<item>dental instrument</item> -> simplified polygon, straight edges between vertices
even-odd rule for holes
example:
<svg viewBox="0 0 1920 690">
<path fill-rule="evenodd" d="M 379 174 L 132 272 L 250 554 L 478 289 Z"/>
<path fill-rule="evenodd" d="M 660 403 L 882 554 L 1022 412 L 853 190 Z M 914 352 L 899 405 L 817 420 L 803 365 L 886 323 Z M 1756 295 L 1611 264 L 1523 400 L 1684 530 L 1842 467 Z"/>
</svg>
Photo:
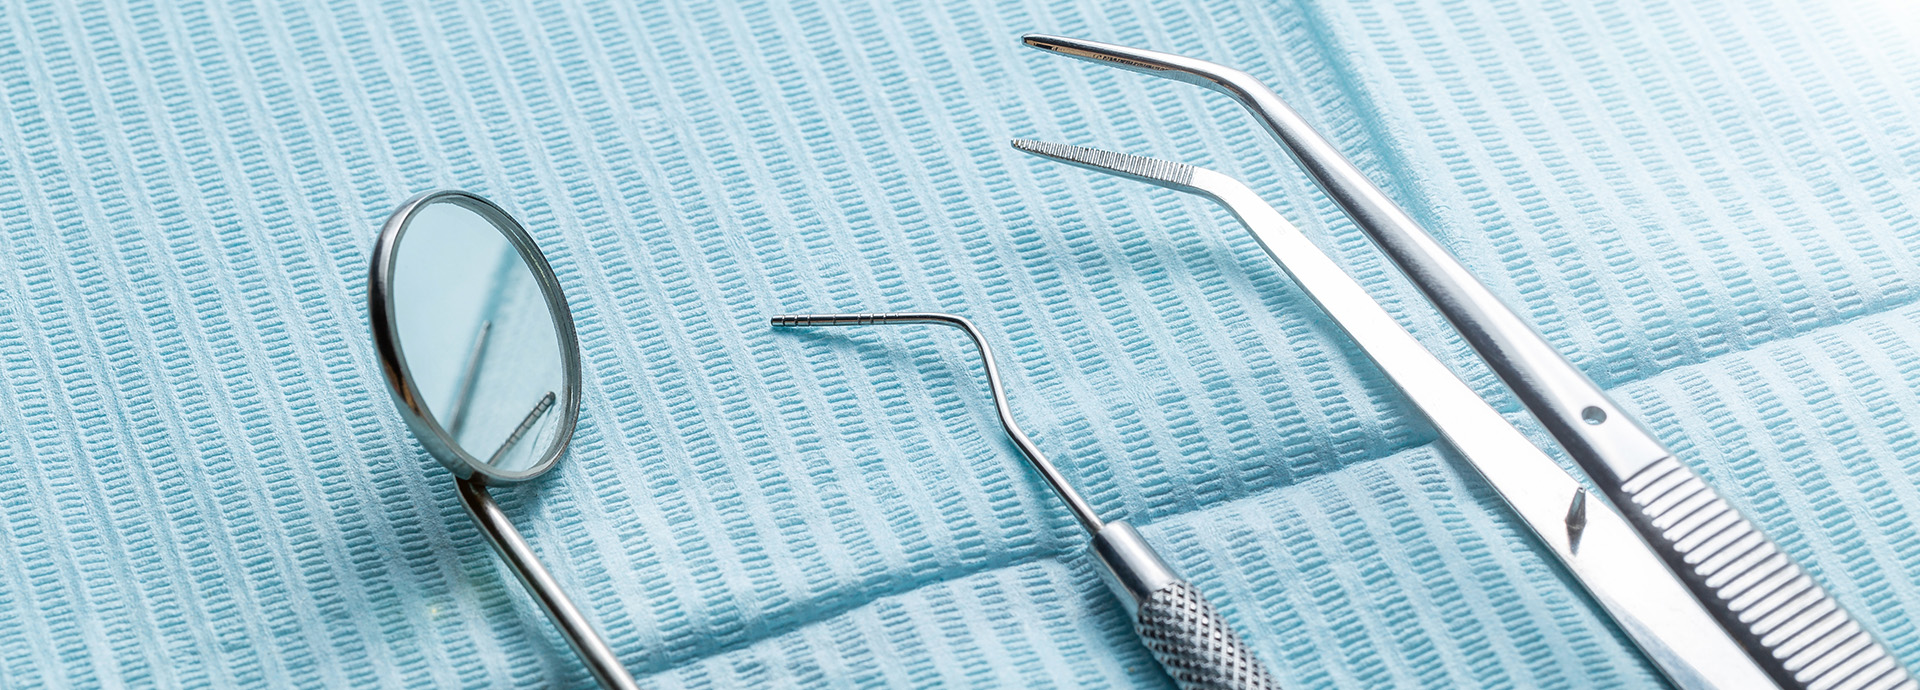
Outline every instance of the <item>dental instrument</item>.
<svg viewBox="0 0 1920 690">
<path fill-rule="evenodd" d="M 1023 38 L 1027 45 L 1142 73 L 1197 84 L 1233 96 L 1255 116 L 1309 175 L 1427 296 L 1627 519 L 1723 628 L 1781 687 L 1809 690 L 1883 690 L 1920 688 L 1920 681 L 1804 569 L 1534 330 L 1269 88 L 1245 72 L 1193 58 L 1077 39 L 1031 34 Z"/>
<path fill-rule="evenodd" d="M 1181 163 L 1054 143 L 1014 140 L 1015 149 L 1078 166 L 1210 198 L 1231 211 L 1270 258 L 1359 345 L 1417 407 L 1448 442 L 1477 471 L 1666 675 L 1683 688 L 1728 689 L 1766 687 L 1771 683 L 1719 629 L 1716 623 L 1639 539 L 1620 515 L 1605 504 L 1586 501 L 1586 489 L 1523 435 L 1393 319 L 1390 314 L 1295 227 L 1242 182 L 1218 172 Z"/>
<path fill-rule="evenodd" d="M 581 659 L 592 677 L 607 690 L 636 690 L 638 686 L 600 632 L 573 602 L 491 495 L 489 485 L 532 480 L 552 469 L 564 454 L 579 416 L 581 380 L 578 344 L 570 312 L 556 276 L 531 236 L 509 213 L 481 197 L 462 191 L 437 191 L 410 199 L 391 215 L 376 240 L 368 284 L 370 328 L 388 390 L 405 423 L 429 453 L 452 473 L 461 502 L 484 536 Z"/>
<path fill-rule="evenodd" d="M 1280 687 L 1257 657 L 1199 590 L 1177 576 L 1132 526 L 1123 521 L 1103 521 L 1014 421 L 991 347 L 976 327 L 966 318 L 942 313 L 887 313 L 883 314 L 787 315 L 773 316 L 770 324 L 776 328 L 886 324 L 930 324 L 951 326 L 965 332 L 978 350 L 1001 425 L 1014 444 L 1091 537 L 1091 549 L 1103 567 L 1102 578 L 1132 617 L 1136 634 L 1166 672 L 1183 690 L 1266 690 Z"/>
</svg>

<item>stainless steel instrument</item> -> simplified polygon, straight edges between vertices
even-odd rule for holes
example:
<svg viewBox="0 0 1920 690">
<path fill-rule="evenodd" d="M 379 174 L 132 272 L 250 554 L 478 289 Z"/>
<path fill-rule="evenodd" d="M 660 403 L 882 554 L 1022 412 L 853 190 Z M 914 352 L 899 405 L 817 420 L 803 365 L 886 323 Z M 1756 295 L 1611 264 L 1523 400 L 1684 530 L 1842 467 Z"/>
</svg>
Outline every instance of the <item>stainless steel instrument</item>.
<svg viewBox="0 0 1920 690">
<path fill-rule="evenodd" d="M 437 191 L 412 198 L 392 214 L 376 240 L 368 284 L 370 328 L 390 394 L 405 422 L 428 452 L 451 471 L 463 506 L 492 546 L 581 659 L 589 673 L 604 689 L 627 690 L 639 687 L 602 635 L 571 599 L 488 491 L 491 484 L 528 481 L 549 471 L 563 457 L 579 414 L 581 379 L 577 339 L 567 302 L 552 269 L 530 235 L 510 214 L 481 197 L 461 191 Z"/>
<path fill-rule="evenodd" d="M 1183 56 L 1053 36 L 1029 35 L 1024 40 L 1030 46 L 1202 86 L 1228 94 L 1246 106 L 1319 185 L 1418 286 L 1583 469 L 1608 500 L 1622 509 L 1633 529 L 1748 656 L 1781 687 L 1814 690 L 1876 690 L 1920 687 L 1909 671 L 1804 570 L 1504 304 L 1268 87 L 1244 72 Z M 1678 633 L 1656 628 L 1652 637 L 1671 644 Z"/>
<path fill-rule="evenodd" d="M 1184 690 L 1265 690 L 1279 687 L 1257 657 L 1199 590 L 1177 576 L 1132 526 L 1122 521 L 1103 521 L 1013 420 L 991 348 L 978 330 L 967 318 L 941 313 L 894 313 L 831 315 L 784 315 L 771 318 L 773 327 L 844 326 L 878 324 L 938 324 L 964 330 L 979 352 L 1002 429 L 1089 534 L 1092 550 L 1103 567 L 1102 577 L 1132 617 L 1137 635 L 1167 673 Z"/>
<path fill-rule="evenodd" d="M 1500 494 L 1510 507 L 1668 677 L 1683 688 L 1768 688 L 1771 684 L 1635 534 L 1625 519 L 1604 503 L 1588 502 L 1584 489 L 1406 331 L 1346 273 L 1246 185 L 1221 173 L 1180 163 L 1053 143 L 1015 140 L 1015 148 L 1049 158 L 1210 198 L 1227 207 L 1275 262 L 1379 365 L 1462 457 Z"/>
</svg>

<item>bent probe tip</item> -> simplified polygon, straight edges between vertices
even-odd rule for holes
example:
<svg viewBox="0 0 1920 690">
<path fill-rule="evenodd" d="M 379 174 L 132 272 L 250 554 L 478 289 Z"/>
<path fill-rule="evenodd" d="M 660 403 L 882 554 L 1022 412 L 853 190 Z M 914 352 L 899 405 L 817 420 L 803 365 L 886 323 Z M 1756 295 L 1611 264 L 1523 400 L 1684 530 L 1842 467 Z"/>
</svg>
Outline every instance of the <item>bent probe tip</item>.
<svg viewBox="0 0 1920 690">
<path fill-rule="evenodd" d="M 771 318 L 773 327 L 856 326 L 883 324 L 934 324 L 954 327 L 966 333 L 976 348 L 988 380 L 989 390 L 1004 431 L 1043 479 L 1068 508 L 1082 527 L 1092 534 L 1099 534 L 1106 526 L 1090 505 L 1073 489 L 1064 476 L 1028 437 L 1013 418 L 1011 410 L 991 347 L 976 326 L 965 317 L 937 312 L 903 312 L 897 313 L 801 314 L 778 315 Z"/>
<path fill-rule="evenodd" d="M 916 313 L 785 315 L 771 317 L 775 327 L 833 326 L 879 324 L 941 324 L 964 330 L 978 349 L 1002 426 L 1033 468 L 1037 470 L 1090 534 L 1092 551 L 1104 570 L 1102 577 L 1133 619 L 1136 634 L 1162 667 L 1182 690 L 1271 690 L 1279 686 L 1257 656 L 1201 591 L 1179 577 L 1132 526 L 1123 521 L 1102 522 L 1012 419 L 991 349 L 978 329 L 962 316 L 931 312 Z"/>
</svg>

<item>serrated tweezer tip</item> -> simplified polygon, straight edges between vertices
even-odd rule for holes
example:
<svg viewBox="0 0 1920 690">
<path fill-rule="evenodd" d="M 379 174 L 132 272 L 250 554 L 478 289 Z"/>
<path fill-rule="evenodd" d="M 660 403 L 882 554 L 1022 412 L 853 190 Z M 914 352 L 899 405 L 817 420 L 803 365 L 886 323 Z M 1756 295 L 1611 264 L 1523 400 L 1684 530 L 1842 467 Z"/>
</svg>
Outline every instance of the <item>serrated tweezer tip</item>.
<svg viewBox="0 0 1920 690">
<path fill-rule="evenodd" d="M 1195 169 L 1192 165 L 1131 154 L 1121 153 L 1064 144 L 1024 139 L 1013 139 L 1012 146 L 1018 150 L 1094 169 L 1111 172 L 1169 185 L 1190 186 Z"/>
</svg>

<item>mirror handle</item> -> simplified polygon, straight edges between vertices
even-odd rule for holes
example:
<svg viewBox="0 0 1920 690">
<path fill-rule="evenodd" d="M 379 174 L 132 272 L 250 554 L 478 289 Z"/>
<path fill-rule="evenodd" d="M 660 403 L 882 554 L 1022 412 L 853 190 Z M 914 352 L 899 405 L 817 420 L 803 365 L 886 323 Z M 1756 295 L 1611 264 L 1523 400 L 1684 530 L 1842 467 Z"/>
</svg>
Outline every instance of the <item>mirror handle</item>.
<svg viewBox="0 0 1920 690">
<path fill-rule="evenodd" d="M 525 540 L 477 477 L 456 479 L 462 503 L 488 540 L 579 655 L 601 687 L 611 690 L 638 690 L 638 686 L 598 631 L 567 596 L 542 563 L 529 543 Z"/>
</svg>

